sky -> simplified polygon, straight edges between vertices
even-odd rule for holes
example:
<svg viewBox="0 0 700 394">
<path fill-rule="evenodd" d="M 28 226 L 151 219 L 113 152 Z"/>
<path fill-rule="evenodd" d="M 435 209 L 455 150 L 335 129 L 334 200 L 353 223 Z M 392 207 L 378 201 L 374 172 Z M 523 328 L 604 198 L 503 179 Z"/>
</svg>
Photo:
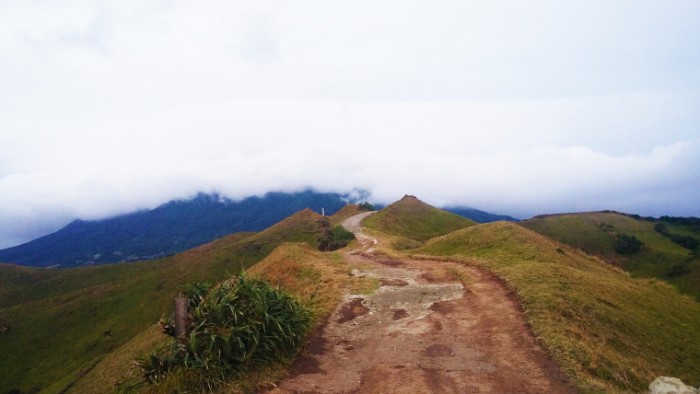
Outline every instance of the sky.
<svg viewBox="0 0 700 394">
<path fill-rule="evenodd" d="M 410 193 L 433 205 L 467 206 L 522 218 L 545 213 L 609 209 L 645 215 L 700 216 L 700 2 L 695 0 L 447 1 L 126 1 L 0 0 L 0 248 L 16 245 L 59 229 L 74 219 L 100 219 L 207 192 L 217 192 L 234 199 L 276 191 L 297 191 L 310 188 L 323 192 L 369 191 L 372 202 L 389 203 Z"/>
</svg>

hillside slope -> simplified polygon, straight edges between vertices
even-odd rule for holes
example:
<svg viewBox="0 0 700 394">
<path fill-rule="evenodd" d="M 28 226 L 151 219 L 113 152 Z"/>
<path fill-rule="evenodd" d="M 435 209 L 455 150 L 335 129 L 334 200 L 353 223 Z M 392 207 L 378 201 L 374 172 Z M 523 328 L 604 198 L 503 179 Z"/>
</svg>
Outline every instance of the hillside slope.
<svg viewBox="0 0 700 394">
<path fill-rule="evenodd" d="M 680 290 L 694 296 L 700 301 L 700 259 L 698 254 L 674 242 L 653 228 L 660 222 L 675 234 L 687 234 L 700 239 L 700 234 L 696 227 L 684 226 L 658 220 L 643 220 L 614 212 L 592 212 L 588 213 L 549 215 L 537 217 L 521 222 L 521 225 L 539 233 L 597 256 L 628 271 L 635 276 L 644 277 L 656 277 L 670 282 L 678 286 Z M 637 252 L 629 254 L 621 254 L 615 249 L 616 237 L 621 234 L 633 236 L 643 242 L 643 247 Z"/>
<path fill-rule="evenodd" d="M 335 308 L 340 299 L 340 287 L 344 284 L 340 279 L 347 281 L 354 278 L 343 272 L 343 266 L 337 263 L 340 258 L 338 253 L 321 253 L 305 243 L 284 243 L 246 272 L 253 277 L 259 277 L 295 296 L 315 312 L 317 325 L 324 321 Z M 137 335 L 131 340 L 103 358 L 89 371 L 81 376 L 74 377 L 75 383 L 68 393 L 99 394 L 121 387 L 136 384 L 141 380 L 140 376 L 129 373 L 134 359 L 150 354 L 160 343 L 169 341 L 171 338 L 161 333 L 157 327 L 153 326 Z M 277 377 L 282 371 L 273 368 L 259 376 L 248 376 L 246 383 L 254 387 L 260 378 L 269 379 Z"/>
<path fill-rule="evenodd" d="M 252 197 L 233 202 L 216 194 L 200 194 L 193 199 L 169 202 L 149 211 L 138 212 L 98 221 L 88 221 L 76 220 L 57 232 L 16 247 L 0 250 L 0 261 L 39 267 L 57 266 L 61 268 L 158 258 L 184 251 L 231 233 L 246 231 L 260 231 L 305 208 L 320 212 L 323 207 L 328 215 L 343 207 L 346 203 L 340 194 L 306 191 L 297 193 L 269 193 L 262 197 Z"/>
<path fill-rule="evenodd" d="M 95 266 L 66 270 L 49 270 L 8 265 L 0 265 L 0 320 L 9 330 L 0 334 L 0 367 L 3 377 L 0 381 L 0 393 L 19 388 L 23 392 L 41 389 L 65 378 L 70 382 L 71 377 L 89 369 L 104 355 L 114 350 L 139 333 L 149 328 L 164 313 L 169 312 L 171 299 L 181 285 L 193 281 L 218 281 L 261 260 L 283 242 L 304 242 L 315 248 L 323 229 L 321 216 L 307 209 L 292 216 L 260 233 L 234 234 L 180 254 L 159 260 L 124 264 Z"/>
<path fill-rule="evenodd" d="M 634 279 L 619 269 L 515 224 L 500 222 L 466 228 L 429 241 L 414 254 L 432 258 L 438 256 L 487 268 L 505 280 L 518 294 L 535 334 L 577 386 L 584 392 L 642 392 L 654 378 L 660 375 L 676 376 L 690 384 L 698 386 L 700 373 L 700 304 L 687 296 L 680 295 L 670 285 L 651 279 Z"/>
<path fill-rule="evenodd" d="M 406 195 L 400 200 L 380 210 L 363 221 L 365 227 L 391 235 L 399 236 L 412 241 L 422 243 L 433 237 L 446 234 L 455 230 L 474 225 L 475 222 L 458 215 L 433 207 L 412 196 Z"/>
</svg>

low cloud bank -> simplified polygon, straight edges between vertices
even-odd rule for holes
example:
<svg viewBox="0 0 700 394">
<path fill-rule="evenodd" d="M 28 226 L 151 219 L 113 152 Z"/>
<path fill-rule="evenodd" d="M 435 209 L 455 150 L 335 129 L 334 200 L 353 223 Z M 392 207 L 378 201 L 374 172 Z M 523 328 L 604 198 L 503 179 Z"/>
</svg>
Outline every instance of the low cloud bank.
<svg viewBox="0 0 700 394">
<path fill-rule="evenodd" d="M 182 109 L 119 122 L 87 125 L 55 134 L 29 134 L 13 143 L 17 150 L 31 153 L 12 162 L 16 169 L 0 177 L 0 247 L 7 247 L 64 225 L 73 218 L 96 219 L 140 209 L 148 209 L 174 198 L 185 198 L 200 192 L 219 192 L 233 199 L 275 191 L 299 191 L 307 188 L 345 193 L 357 189 L 367 189 L 375 202 L 390 203 L 408 192 L 436 205 L 463 205 L 524 218 L 543 213 L 611 209 L 647 215 L 699 215 L 700 141 L 688 140 L 653 146 L 653 137 L 640 142 L 652 147 L 634 150 L 619 144 L 606 151 L 584 145 L 603 146 L 605 140 L 620 141 L 625 133 L 588 135 L 580 139 L 577 133 L 555 137 L 558 128 L 583 115 L 578 111 L 558 111 L 558 119 L 549 119 L 545 125 L 532 118 L 547 106 L 561 108 L 561 101 L 546 103 L 477 103 L 415 104 L 282 103 L 248 102 Z M 618 119 L 607 124 L 599 119 L 596 126 L 610 131 Z M 537 132 L 528 129 L 537 124 Z"/>
</svg>

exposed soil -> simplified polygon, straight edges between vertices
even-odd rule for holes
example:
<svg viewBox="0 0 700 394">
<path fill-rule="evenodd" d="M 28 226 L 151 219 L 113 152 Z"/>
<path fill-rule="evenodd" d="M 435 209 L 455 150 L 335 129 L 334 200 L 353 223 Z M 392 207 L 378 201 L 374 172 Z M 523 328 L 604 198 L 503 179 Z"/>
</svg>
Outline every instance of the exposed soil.
<svg viewBox="0 0 700 394">
<path fill-rule="evenodd" d="M 574 393 L 566 378 L 537 343 L 515 297 L 498 279 L 483 270 L 455 263 L 406 259 L 392 260 L 372 254 L 377 242 L 359 231 L 359 222 L 362 217 L 354 216 L 343 225 L 357 234 L 362 248 L 345 254 L 346 264 L 353 275 L 377 278 L 382 285 L 371 295 L 347 295 L 325 327 L 312 342 L 313 352 L 295 363 L 288 378 L 271 392 L 278 393 Z"/>
<path fill-rule="evenodd" d="M 337 321 L 338 324 L 342 324 L 349 321 L 354 319 L 357 317 L 368 313 L 369 309 L 362 304 L 363 298 L 360 297 L 352 299 L 350 302 L 345 303 L 340 309 L 338 314 L 340 315 Z"/>
</svg>

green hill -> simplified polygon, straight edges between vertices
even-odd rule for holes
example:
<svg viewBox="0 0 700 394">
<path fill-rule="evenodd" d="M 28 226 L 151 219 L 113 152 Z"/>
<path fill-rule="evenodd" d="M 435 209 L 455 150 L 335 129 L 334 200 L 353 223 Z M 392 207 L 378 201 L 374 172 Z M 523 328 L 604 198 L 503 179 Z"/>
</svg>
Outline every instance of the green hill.
<svg viewBox="0 0 700 394">
<path fill-rule="evenodd" d="M 368 228 L 387 234 L 397 236 L 413 242 L 413 244 L 424 242 L 431 238 L 449 233 L 455 230 L 475 225 L 475 222 L 458 215 L 433 207 L 412 196 L 406 195 L 400 200 L 388 206 L 365 219 L 362 224 Z M 410 245 L 410 242 L 405 243 Z"/>
<path fill-rule="evenodd" d="M 516 291 L 535 334 L 578 388 L 585 392 L 641 392 L 658 375 L 675 376 L 696 387 L 700 382 L 700 304 L 663 282 L 652 279 L 634 279 L 616 267 L 515 224 L 500 222 L 466 228 L 429 241 L 414 254 L 424 256 L 437 256 L 480 266 L 495 273 Z"/>
<path fill-rule="evenodd" d="M 684 235 L 700 239 L 700 231 L 695 227 L 657 220 L 644 220 L 614 212 L 596 212 L 590 213 L 551 215 L 536 217 L 520 223 L 521 225 L 539 233 L 597 256 L 628 271 L 636 277 L 654 277 L 666 280 L 676 285 L 680 290 L 693 296 L 700 300 L 700 259 L 697 253 L 672 241 L 672 239 L 655 230 L 655 226 L 661 223 L 673 234 Z M 624 254 L 616 250 L 616 239 L 622 234 L 634 237 L 644 244 L 638 252 Z"/>
<path fill-rule="evenodd" d="M 0 264 L 0 322 L 8 331 L 0 333 L 0 369 L 3 377 L 0 381 L 0 394 L 17 388 L 23 392 L 32 392 L 43 389 L 59 381 L 56 391 L 69 384 L 75 376 L 91 369 L 102 357 L 153 325 L 162 314 L 169 311 L 171 298 L 182 284 L 197 280 L 220 281 L 228 276 L 259 261 L 284 242 L 304 242 L 316 247 L 323 228 L 323 217 L 307 209 L 257 234 L 234 234 L 172 257 L 152 261 L 61 270 L 51 270 Z"/>
</svg>

